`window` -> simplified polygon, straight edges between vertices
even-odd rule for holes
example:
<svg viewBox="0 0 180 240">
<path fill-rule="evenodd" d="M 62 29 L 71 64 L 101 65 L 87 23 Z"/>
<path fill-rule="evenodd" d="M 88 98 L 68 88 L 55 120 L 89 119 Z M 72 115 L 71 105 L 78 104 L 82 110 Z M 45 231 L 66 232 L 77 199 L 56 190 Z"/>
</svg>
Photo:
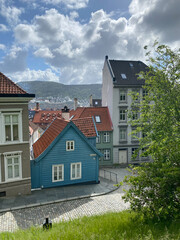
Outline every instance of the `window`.
<svg viewBox="0 0 180 240">
<path fill-rule="evenodd" d="M 64 165 L 53 165 L 52 168 L 52 181 L 54 182 L 63 181 L 64 179 Z"/>
<path fill-rule="evenodd" d="M 143 89 L 143 99 L 148 95 L 148 91 L 145 89 Z"/>
<path fill-rule="evenodd" d="M 133 89 L 133 98 L 136 102 L 140 100 L 140 90 L 138 89 Z"/>
<path fill-rule="evenodd" d="M 126 90 L 120 90 L 120 102 L 125 102 L 126 100 Z"/>
<path fill-rule="evenodd" d="M 127 79 L 126 74 L 124 73 L 121 74 L 122 79 Z"/>
<path fill-rule="evenodd" d="M 66 141 L 66 151 L 73 151 L 74 149 L 74 141 Z"/>
<path fill-rule="evenodd" d="M 21 179 L 22 177 L 21 160 L 21 154 L 19 151 L 18 153 L 14 153 L 4 154 L 5 160 L 5 180 L 8 181 L 12 180 Z"/>
<path fill-rule="evenodd" d="M 96 138 L 96 143 L 100 143 L 101 141 L 100 136 L 99 134 Z"/>
<path fill-rule="evenodd" d="M 109 132 L 105 132 L 103 136 L 103 142 L 107 143 L 110 142 L 110 136 Z"/>
<path fill-rule="evenodd" d="M 133 67 L 133 63 L 131 62 L 129 62 L 129 65 L 132 69 Z"/>
<path fill-rule="evenodd" d="M 77 163 L 72 163 L 71 166 L 71 180 L 80 179 L 81 177 L 81 162 Z"/>
<path fill-rule="evenodd" d="M 132 141 L 138 141 L 139 136 L 139 132 L 135 133 L 131 133 L 131 137 Z M 135 131 L 137 129 L 133 128 L 132 131 Z"/>
<path fill-rule="evenodd" d="M 19 135 L 19 114 L 4 114 L 4 119 L 5 135 L 5 142 L 19 141 L 20 140 Z"/>
<path fill-rule="evenodd" d="M 110 160 L 110 149 L 104 149 L 104 153 L 103 151 L 104 155 L 104 160 Z"/>
<path fill-rule="evenodd" d="M 100 116 L 95 116 L 96 123 L 100 123 L 101 121 Z"/>
<path fill-rule="evenodd" d="M 120 115 L 120 121 L 126 121 L 126 109 L 120 109 L 120 113 L 119 111 Z"/>
<path fill-rule="evenodd" d="M 132 148 L 132 160 L 139 160 L 139 155 L 138 148 Z M 135 159 L 134 157 L 134 153 L 135 154 L 137 155 Z"/>
<path fill-rule="evenodd" d="M 127 139 L 127 129 L 125 128 L 120 128 L 120 138 L 119 136 L 120 141 L 126 141 Z"/>
</svg>

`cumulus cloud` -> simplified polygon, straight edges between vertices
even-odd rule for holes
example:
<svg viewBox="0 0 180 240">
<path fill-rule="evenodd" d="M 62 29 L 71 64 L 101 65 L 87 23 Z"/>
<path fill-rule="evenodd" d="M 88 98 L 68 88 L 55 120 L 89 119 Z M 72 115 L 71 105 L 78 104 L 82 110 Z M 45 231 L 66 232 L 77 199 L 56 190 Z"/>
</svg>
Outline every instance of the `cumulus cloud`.
<svg viewBox="0 0 180 240">
<path fill-rule="evenodd" d="M 9 75 L 9 76 L 12 80 L 16 82 L 27 81 L 48 81 L 59 82 L 59 77 L 51 70 L 53 69 L 48 68 L 45 70 L 44 71 L 40 70 L 30 70 L 28 67 L 25 71 L 14 73 Z"/>
<path fill-rule="evenodd" d="M 88 23 L 83 23 L 78 21 L 78 12 L 72 10 L 68 15 L 64 15 L 54 8 L 47 10 L 41 15 L 36 15 L 30 23 L 22 23 L 17 25 L 14 30 L 15 41 L 23 46 L 29 47 L 34 50 L 34 56 L 43 59 L 49 65 L 49 69 L 55 69 L 59 72 L 59 77 L 50 70 L 45 70 L 45 76 L 42 71 L 38 74 L 45 80 L 50 79 L 46 75 L 54 79 L 63 83 L 95 83 L 101 81 L 101 71 L 103 64 L 105 55 L 109 55 L 109 59 L 144 60 L 144 54 L 143 45 L 148 45 L 153 43 L 155 39 L 159 39 L 160 42 L 167 43 L 171 46 L 179 45 L 180 34 L 178 26 L 180 27 L 180 16 L 177 9 L 180 9 L 180 2 L 175 0 L 170 0 L 166 2 L 162 0 L 132 0 L 128 10 L 132 16 L 128 19 L 121 17 L 114 19 L 112 14 L 108 14 L 102 9 L 92 13 Z M 73 6 L 73 4 L 87 4 L 88 0 L 84 1 L 64 0 L 48 0 L 47 3 L 56 4 L 64 2 Z M 28 74 L 29 78 L 35 79 L 37 71 L 28 70 L 22 72 Z M 18 60 L 21 52 L 22 56 L 21 59 L 25 62 L 25 52 L 19 51 L 15 55 Z M 8 61 L 9 54 L 4 60 Z M 26 65 L 22 65 L 24 70 Z M 17 78 L 21 78 L 19 74 Z M 10 56 L 10 59 L 15 59 Z"/>
<path fill-rule="evenodd" d="M 0 44 L 0 50 L 5 50 L 6 48 L 7 47 L 3 44 Z"/>
<path fill-rule="evenodd" d="M 19 22 L 19 18 L 23 11 L 23 10 L 21 7 L 20 9 L 15 7 L 15 6 L 8 5 L 8 1 L 4 0 L 1 0 L 0 3 L 0 15 L 6 18 L 6 20 L 9 24 L 13 26 L 17 24 Z"/>
<path fill-rule="evenodd" d="M 26 69 L 26 65 L 27 51 L 24 50 L 18 47 L 14 46 L 13 46 L 9 53 L 4 57 L 2 62 L 0 62 L 0 68 L 2 72 L 7 73 L 13 73 L 21 71 L 24 71 Z"/>
<path fill-rule="evenodd" d="M 5 32 L 9 31 L 9 30 L 6 25 L 2 24 L 0 24 L 0 32 Z"/>
</svg>

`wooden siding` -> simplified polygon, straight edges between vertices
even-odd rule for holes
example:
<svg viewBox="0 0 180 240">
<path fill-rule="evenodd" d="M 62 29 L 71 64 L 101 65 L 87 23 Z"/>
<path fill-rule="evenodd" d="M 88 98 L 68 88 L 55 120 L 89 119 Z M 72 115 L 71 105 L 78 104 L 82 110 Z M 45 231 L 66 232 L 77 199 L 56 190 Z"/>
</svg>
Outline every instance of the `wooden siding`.
<svg viewBox="0 0 180 240">
<path fill-rule="evenodd" d="M 77 133 L 73 127 L 70 127 L 66 133 L 54 144 L 50 150 L 38 163 L 33 160 L 31 164 L 32 180 L 32 188 L 37 188 L 41 187 L 46 188 L 67 185 L 88 182 L 98 182 L 98 166 L 99 156 L 91 156 L 91 154 L 95 154 L 94 150 L 90 147 L 88 143 Z M 64 164 L 64 181 L 52 182 L 52 165 L 57 165 L 59 164 Z M 82 172 L 81 170 L 82 175 L 81 179 L 73 180 L 70 179 L 71 169 L 71 163 L 75 163 L 80 161 L 82 166 Z M 75 147 L 74 151 L 66 151 L 66 142 L 71 140 L 75 140 Z M 95 144 L 95 137 L 93 140 L 91 137 L 91 145 L 94 141 Z M 39 175 L 40 179 L 37 178 L 37 175 Z"/>
</svg>

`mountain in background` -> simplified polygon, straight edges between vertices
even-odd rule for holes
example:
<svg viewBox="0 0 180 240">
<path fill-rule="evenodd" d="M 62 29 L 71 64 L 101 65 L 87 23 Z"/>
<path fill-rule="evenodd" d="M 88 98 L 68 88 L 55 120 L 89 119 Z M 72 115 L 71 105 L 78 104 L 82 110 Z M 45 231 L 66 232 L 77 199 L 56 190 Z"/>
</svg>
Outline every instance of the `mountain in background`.
<svg viewBox="0 0 180 240">
<path fill-rule="evenodd" d="M 25 81 L 27 82 L 18 82 L 18 85 L 23 88 L 23 89 L 29 93 L 34 93 L 36 96 L 36 98 L 53 97 L 59 97 L 63 98 L 66 97 L 70 97 L 71 99 L 78 98 L 79 100 L 84 99 L 89 99 L 90 95 L 92 95 L 94 99 L 95 98 L 101 98 L 101 93 L 102 85 L 100 84 L 79 85 L 65 85 L 60 83 L 54 82 L 31 81 L 30 81 Z"/>
<path fill-rule="evenodd" d="M 100 84 L 77 85 L 66 85 L 59 83 L 55 82 L 31 81 L 27 81 L 23 82 L 18 82 L 17 84 L 22 88 L 29 93 L 34 93 L 36 97 L 36 101 L 40 101 L 41 109 L 50 108 L 61 108 L 65 105 L 72 109 L 73 105 L 74 98 L 77 98 L 80 106 L 88 106 L 89 102 L 89 98 L 91 94 L 94 100 L 95 99 L 101 99 L 101 95 L 102 85 Z M 34 105 L 32 101 L 30 104 L 30 108 L 33 108 L 35 104 Z"/>
</svg>

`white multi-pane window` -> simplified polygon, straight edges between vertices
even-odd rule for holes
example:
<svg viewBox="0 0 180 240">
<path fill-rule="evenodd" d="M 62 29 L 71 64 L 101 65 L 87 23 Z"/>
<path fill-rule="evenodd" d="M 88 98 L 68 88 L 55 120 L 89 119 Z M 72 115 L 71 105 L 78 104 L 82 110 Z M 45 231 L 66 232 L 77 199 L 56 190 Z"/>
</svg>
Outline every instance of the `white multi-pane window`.
<svg viewBox="0 0 180 240">
<path fill-rule="evenodd" d="M 104 149 L 104 160 L 110 160 L 110 149 Z"/>
<path fill-rule="evenodd" d="M 126 98 L 127 94 L 126 90 L 120 89 L 120 102 L 125 102 L 127 97 Z"/>
<path fill-rule="evenodd" d="M 71 163 L 71 180 L 80 179 L 81 177 L 81 162 L 77 163 Z"/>
<path fill-rule="evenodd" d="M 127 129 L 125 128 L 120 128 L 119 133 L 119 137 L 120 141 L 126 141 L 127 139 Z"/>
<path fill-rule="evenodd" d="M 138 141 L 139 136 L 139 132 L 135 133 L 131 133 L 131 137 L 132 141 Z M 135 131 L 135 128 L 132 128 L 132 131 Z"/>
<path fill-rule="evenodd" d="M 126 121 L 126 116 L 127 112 L 126 114 L 126 109 L 120 109 L 119 112 L 119 117 L 120 121 Z"/>
<path fill-rule="evenodd" d="M 21 141 L 20 140 L 20 133 L 19 128 L 20 128 L 19 124 L 20 124 L 19 118 L 19 114 L 4 114 L 4 128 L 5 142 Z"/>
<path fill-rule="evenodd" d="M 95 119 L 96 123 L 100 123 L 101 121 L 100 116 L 95 116 Z"/>
<path fill-rule="evenodd" d="M 60 165 L 53 165 L 52 168 L 52 181 L 54 182 L 63 181 L 64 179 L 64 165 L 62 164 Z"/>
<path fill-rule="evenodd" d="M 96 143 L 100 143 L 101 141 L 100 136 L 99 134 L 96 138 Z"/>
<path fill-rule="evenodd" d="M 19 152 L 17 153 L 12 153 L 4 154 L 5 162 L 5 179 L 6 181 L 17 180 L 22 178 L 21 159 L 21 153 Z"/>
<path fill-rule="evenodd" d="M 103 135 L 103 142 L 106 143 L 110 142 L 110 136 L 109 132 L 105 132 Z"/>
<path fill-rule="evenodd" d="M 75 147 L 74 144 L 75 146 L 74 141 L 66 141 L 66 151 L 73 151 Z"/>
</svg>

